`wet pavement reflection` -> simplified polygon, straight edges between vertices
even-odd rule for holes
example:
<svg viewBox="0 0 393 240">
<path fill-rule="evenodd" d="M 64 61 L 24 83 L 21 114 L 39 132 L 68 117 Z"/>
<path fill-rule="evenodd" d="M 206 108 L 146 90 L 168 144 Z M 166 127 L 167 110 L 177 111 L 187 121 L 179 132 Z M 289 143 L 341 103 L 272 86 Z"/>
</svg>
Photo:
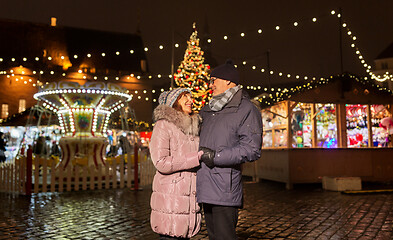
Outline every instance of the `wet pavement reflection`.
<svg viewBox="0 0 393 240">
<path fill-rule="evenodd" d="M 393 194 L 344 195 L 339 192 L 324 191 L 320 184 L 296 185 L 294 190 L 285 190 L 284 184 L 267 181 L 262 181 L 258 183 L 245 183 L 245 201 L 244 208 L 240 210 L 237 230 L 239 239 L 393 239 Z M 25 196 L 0 193 L 0 239 L 150 239 L 158 239 L 157 235 L 151 231 L 149 218 L 150 212 L 149 204 L 151 189 L 145 187 L 143 191 L 134 191 L 127 189 L 117 189 L 73 192 L 36 194 L 30 197 Z M 201 232 L 194 239 L 207 239 L 206 229 L 203 225 Z"/>
</svg>

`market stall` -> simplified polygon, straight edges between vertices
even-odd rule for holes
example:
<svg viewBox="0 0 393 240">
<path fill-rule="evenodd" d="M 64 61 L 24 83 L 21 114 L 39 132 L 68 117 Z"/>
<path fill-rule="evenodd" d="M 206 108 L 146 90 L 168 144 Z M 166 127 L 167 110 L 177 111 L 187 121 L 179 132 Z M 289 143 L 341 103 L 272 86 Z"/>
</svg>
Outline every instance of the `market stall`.
<svg viewBox="0 0 393 240">
<path fill-rule="evenodd" d="M 37 105 L 28 109 L 23 112 L 13 115 L 5 119 L 1 119 L 0 126 L 0 132 L 4 132 L 4 139 L 6 143 L 6 149 L 5 154 L 8 162 L 13 162 L 19 154 L 24 155 L 25 151 L 29 146 L 33 146 L 33 153 L 41 155 L 52 155 L 53 145 L 58 142 L 61 136 L 61 130 L 58 124 L 57 118 L 49 111 Z"/>
<path fill-rule="evenodd" d="M 393 132 L 392 110 L 393 102 L 393 96 L 391 91 L 365 80 L 349 75 L 344 75 L 309 82 L 299 86 L 288 89 L 271 89 L 256 98 L 262 105 L 263 133 L 263 146 L 261 158 L 253 165 L 256 169 L 252 169 L 251 164 L 245 167 L 245 173 L 250 175 L 255 174 L 259 178 L 285 182 L 290 189 L 294 183 L 302 183 L 321 182 L 322 176 L 347 176 L 360 177 L 365 181 L 382 181 L 393 180 L 393 152 L 392 143 L 390 139 Z"/>
</svg>

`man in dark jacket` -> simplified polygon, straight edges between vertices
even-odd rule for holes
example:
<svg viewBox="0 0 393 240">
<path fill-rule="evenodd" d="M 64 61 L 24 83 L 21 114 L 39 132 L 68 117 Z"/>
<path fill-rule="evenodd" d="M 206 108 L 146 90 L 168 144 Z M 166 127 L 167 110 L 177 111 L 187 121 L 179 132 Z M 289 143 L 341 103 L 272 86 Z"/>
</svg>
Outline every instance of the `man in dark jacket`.
<svg viewBox="0 0 393 240">
<path fill-rule="evenodd" d="M 236 239 L 236 226 L 238 218 L 238 209 L 243 205 L 243 192 L 241 167 L 242 163 L 259 159 L 261 153 L 262 139 L 262 121 L 260 112 L 250 100 L 248 94 L 238 85 L 240 80 L 239 73 L 229 59 L 225 64 L 219 66 L 213 70 L 210 76 L 210 87 L 213 92 L 213 97 L 209 103 L 201 109 L 202 123 L 200 137 L 200 148 L 204 153 L 201 158 L 202 164 L 197 173 L 197 201 L 203 204 L 205 219 L 209 236 L 209 239 Z"/>
</svg>

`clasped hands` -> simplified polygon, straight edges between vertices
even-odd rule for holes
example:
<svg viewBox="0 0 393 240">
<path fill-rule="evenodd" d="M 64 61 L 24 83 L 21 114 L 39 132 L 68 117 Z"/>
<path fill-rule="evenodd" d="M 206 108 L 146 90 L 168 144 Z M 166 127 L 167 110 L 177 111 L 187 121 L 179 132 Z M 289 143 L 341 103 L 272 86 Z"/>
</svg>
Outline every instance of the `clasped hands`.
<svg viewBox="0 0 393 240">
<path fill-rule="evenodd" d="M 213 168 L 214 167 L 214 163 L 215 151 L 209 148 L 204 147 L 200 147 L 199 150 L 202 151 L 203 151 L 203 153 L 200 159 L 200 162 L 204 162 L 209 168 Z"/>
</svg>

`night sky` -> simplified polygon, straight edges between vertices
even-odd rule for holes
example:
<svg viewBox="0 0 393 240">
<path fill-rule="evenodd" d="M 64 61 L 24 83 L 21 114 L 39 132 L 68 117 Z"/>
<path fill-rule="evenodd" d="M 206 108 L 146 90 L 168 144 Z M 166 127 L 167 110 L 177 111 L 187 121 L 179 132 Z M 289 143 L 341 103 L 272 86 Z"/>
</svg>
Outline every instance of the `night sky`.
<svg viewBox="0 0 393 240">
<path fill-rule="evenodd" d="M 192 31 L 192 23 L 196 22 L 203 50 L 210 50 L 212 55 L 208 63 L 214 66 L 215 62 L 222 63 L 228 58 L 232 58 L 238 64 L 244 85 L 264 85 L 297 80 L 294 75 L 324 77 L 341 73 L 339 34 L 339 21 L 336 15 L 331 15 L 331 11 L 342 9 L 343 19 L 357 38 L 355 42 L 367 63 L 374 67 L 373 59 L 393 42 L 393 0 L 357 0 L 285 1 L 281 0 L 225 1 L 200 1 L 168 0 L 162 1 L 140 0 L 136 1 L 126 0 L 84 0 L 70 0 L 66 1 L 46 0 L 23 1 L 19 0 L 0 0 L 0 18 L 20 20 L 39 23 L 50 23 L 50 17 L 56 17 L 58 25 L 128 33 L 135 33 L 139 27 L 145 46 L 149 48 L 147 55 L 151 74 L 169 75 L 171 71 L 171 55 L 172 35 L 175 42 L 181 45 L 175 49 L 174 64 L 176 69 L 183 57 L 187 41 Z M 355 52 L 344 28 L 342 34 L 344 71 L 364 76 L 366 73 Z M 275 74 L 269 78 L 267 73 L 259 70 L 267 68 L 268 52 L 270 68 Z M 285 76 L 291 74 L 290 78 L 277 76 L 280 71 Z M 156 81 L 170 81 L 168 77 Z M 205 43 L 207 38 L 213 41 L 209 44 Z M 280 26 L 280 30 L 275 30 L 276 25 Z M 262 29 L 262 34 L 257 33 L 258 29 Z M 294 22 L 299 22 L 298 26 L 294 27 Z M 159 45 L 163 45 L 164 49 L 160 50 Z M 245 33 L 245 37 L 241 37 L 240 33 Z M 228 36 L 228 40 L 224 40 L 223 36 Z M 315 16 L 316 22 L 311 21 Z"/>
</svg>

